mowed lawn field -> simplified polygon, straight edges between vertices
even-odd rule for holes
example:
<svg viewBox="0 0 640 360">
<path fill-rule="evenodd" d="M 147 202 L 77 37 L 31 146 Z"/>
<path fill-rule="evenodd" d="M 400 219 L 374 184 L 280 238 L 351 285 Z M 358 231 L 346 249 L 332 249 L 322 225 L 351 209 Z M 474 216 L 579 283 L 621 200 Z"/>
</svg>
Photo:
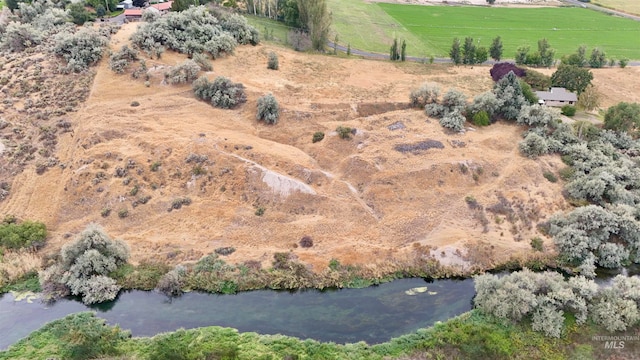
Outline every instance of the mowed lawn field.
<svg viewBox="0 0 640 360">
<path fill-rule="evenodd" d="M 592 1 L 592 4 L 601 6 L 617 10 L 631 14 L 640 15 L 640 0 L 598 0 L 596 1 Z"/>
<path fill-rule="evenodd" d="M 482 46 L 489 47 L 493 38 L 500 35 L 504 45 L 503 58 L 514 58 L 516 49 L 523 45 L 531 47 L 532 51 L 537 50 L 537 40 L 547 38 L 551 46 L 555 49 L 557 57 L 574 52 L 580 45 L 586 45 L 589 53 L 594 46 L 604 50 L 609 58 L 640 59 L 640 22 L 608 15 L 582 8 L 501 8 L 479 7 L 398 5 L 379 2 L 378 6 L 427 45 L 435 56 L 447 56 L 454 38 L 458 36 L 463 41 L 465 37 L 469 36 Z M 408 54 L 415 55 L 410 51 L 412 44 L 408 42 Z"/>
</svg>

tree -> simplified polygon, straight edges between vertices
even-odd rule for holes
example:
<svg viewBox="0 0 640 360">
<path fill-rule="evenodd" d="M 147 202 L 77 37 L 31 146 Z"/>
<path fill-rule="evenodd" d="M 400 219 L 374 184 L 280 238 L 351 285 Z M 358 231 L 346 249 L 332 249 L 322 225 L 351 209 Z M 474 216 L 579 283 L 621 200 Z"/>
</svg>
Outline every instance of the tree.
<svg viewBox="0 0 640 360">
<path fill-rule="evenodd" d="M 402 42 L 401 48 L 400 61 L 404 62 L 406 59 L 406 43 L 404 39 Z"/>
<path fill-rule="evenodd" d="M 500 61 L 501 57 L 502 57 L 503 47 L 502 41 L 500 36 L 496 36 L 498 37 L 494 38 L 491 46 L 489 50 L 490 55 L 492 59 L 496 61 Z"/>
<path fill-rule="evenodd" d="M 458 65 L 462 63 L 462 56 L 460 40 L 456 37 L 453 41 L 453 43 L 449 53 L 450 57 L 455 65 Z"/>
<path fill-rule="evenodd" d="M 640 129 L 640 104 L 636 103 L 631 103 L 621 102 L 609 108 L 605 114 L 604 123 L 604 128 L 619 131 L 626 132 L 633 136 L 637 136 Z"/>
<path fill-rule="evenodd" d="M 86 22 L 92 20 L 93 16 L 85 7 L 83 3 L 73 3 L 68 6 L 69 14 L 71 17 L 74 24 L 78 25 L 82 25 Z"/>
<path fill-rule="evenodd" d="M 581 68 L 574 65 L 561 64 L 551 77 L 552 86 L 563 87 L 570 91 L 574 91 L 580 94 L 584 91 L 587 86 L 590 85 L 593 78 L 593 75 L 590 70 Z"/>
<path fill-rule="evenodd" d="M 490 71 L 490 74 L 494 82 L 498 81 L 508 74 L 509 72 L 513 72 L 518 77 L 525 77 L 527 73 L 526 70 L 511 63 L 504 62 L 494 64 Z"/>
<path fill-rule="evenodd" d="M 563 65 L 564 64 L 567 65 L 571 65 L 579 67 L 583 67 L 586 66 L 587 62 L 586 57 L 586 47 L 584 46 L 580 46 L 575 53 L 568 56 L 563 57 L 561 61 Z"/>
<path fill-rule="evenodd" d="M 297 27 L 302 27 L 299 21 L 299 12 L 297 0 L 286 0 L 282 6 L 281 11 L 283 15 L 284 21 L 288 26 Z"/>
<path fill-rule="evenodd" d="M 538 41 L 538 51 L 540 55 L 540 65 L 545 67 L 549 67 L 553 65 L 555 53 L 555 50 L 551 48 L 546 38 L 545 38 Z"/>
<path fill-rule="evenodd" d="M 620 68 L 625 68 L 628 64 L 629 60 L 625 58 L 623 58 L 619 60 L 619 64 Z"/>
<path fill-rule="evenodd" d="M 463 60 L 462 59 L 463 64 L 468 65 L 472 65 L 476 63 L 475 57 L 476 53 L 476 47 L 474 43 L 473 38 L 469 37 L 466 37 L 464 43 L 462 52 Z"/>
<path fill-rule="evenodd" d="M 495 84 L 493 91 L 497 98 L 501 103 L 501 105 L 497 112 L 501 116 L 508 120 L 515 120 L 519 114 L 522 107 L 526 105 L 527 101 L 524 97 L 520 83 L 517 77 L 513 72 L 510 72 Z"/>
<path fill-rule="evenodd" d="M 578 106 L 588 111 L 592 111 L 598 107 L 600 103 L 600 94 L 594 86 L 590 84 L 583 91 L 580 95 L 578 99 Z"/>
<path fill-rule="evenodd" d="M 475 63 L 478 64 L 484 63 L 484 62 L 488 60 L 488 50 L 484 47 L 478 47 L 476 48 L 475 59 Z"/>
<path fill-rule="evenodd" d="M 530 47 L 528 46 L 520 46 L 519 48 L 518 46 L 515 56 L 515 60 L 516 64 L 520 65 L 528 63 L 527 62 L 527 56 L 530 49 Z"/>
<path fill-rule="evenodd" d="M 398 39 L 396 38 L 394 38 L 394 40 L 390 48 L 390 60 L 392 61 L 396 61 L 400 59 L 400 56 L 398 46 Z"/>
<path fill-rule="evenodd" d="M 331 24 L 332 20 L 332 16 L 328 9 L 326 0 L 306 0 L 302 1 L 297 1 L 299 14 L 299 20 L 301 24 L 305 24 L 310 36 L 313 50 L 323 51 L 328 39 Z"/>
<path fill-rule="evenodd" d="M 593 68 L 602 68 L 606 63 L 606 54 L 598 48 L 594 48 L 592 51 L 589 61 L 589 65 Z"/>
<path fill-rule="evenodd" d="M 6 0 L 5 2 L 7 6 L 10 10 L 14 10 L 18 9 L 20 0 Z"/>
<path fill-rule="evenodd" d="M 486 0 L 486 1 L 489 5 L 493 5 L 494 4 L 496 0 Z"/>
</svg>

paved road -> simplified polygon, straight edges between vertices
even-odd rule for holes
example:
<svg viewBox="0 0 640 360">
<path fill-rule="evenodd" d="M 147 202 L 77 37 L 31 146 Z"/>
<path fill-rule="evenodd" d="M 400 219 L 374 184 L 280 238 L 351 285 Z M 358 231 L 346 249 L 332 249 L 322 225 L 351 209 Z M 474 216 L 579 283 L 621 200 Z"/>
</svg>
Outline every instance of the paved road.
<svg viewBox="0 0 640 360">
<path fill-rule="evenodd" d="M 562 0 L 563 2 L 581 7 L 586 8 L 614 15 L 631 19 L 636 21 L 640 21 L 640 16 L 633 15 L 618 11 L 610 9 L 605 8 L 594 4 L 581 2 L 577 0 Z"/>
</svg>

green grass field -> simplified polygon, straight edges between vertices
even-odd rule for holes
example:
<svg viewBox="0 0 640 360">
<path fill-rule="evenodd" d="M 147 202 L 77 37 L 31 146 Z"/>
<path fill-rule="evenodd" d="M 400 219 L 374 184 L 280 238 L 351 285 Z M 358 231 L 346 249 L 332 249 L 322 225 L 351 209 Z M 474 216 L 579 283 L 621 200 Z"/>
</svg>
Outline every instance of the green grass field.
<svg viewBox="0 0 640 360">
<path fill-rule="evenodd" d="M 455 37 L 462 39 L 470 35 L 483 46 L 489 47 L 493 38 L 498 35 L 502 36 L 504 47 L 503 58 L 513 58 L 517 47 L 524 45 L 531 46 L 532 50 L 537 49 L 537 41 L 542 38 L 547 38 L 556 52 L 557 57 L 574 52 L 581 45 L 586 45 L 589 51 L 594 47 L 599 47 L 605 51 L 608 58 L 619 58 L 640 59 L 640 22 L 616 17 L 581 8 L 499 8 L 477 7 L 427 6 L 399 5 L 379 3 L 378 6 L 427 45 L 430 52 L 435 55 L 446 56 Z M 417 47 L 408 40 L 408 53 L 412 55 L 422 55 L 411 50 Z"/>
</svg>

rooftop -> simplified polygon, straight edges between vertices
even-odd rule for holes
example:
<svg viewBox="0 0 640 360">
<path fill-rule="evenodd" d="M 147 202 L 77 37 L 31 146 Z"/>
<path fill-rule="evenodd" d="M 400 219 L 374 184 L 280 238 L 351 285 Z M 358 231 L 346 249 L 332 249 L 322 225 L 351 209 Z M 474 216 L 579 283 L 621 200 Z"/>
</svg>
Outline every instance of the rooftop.
<svg viewBox="0 0 640 360">
<path fill-rule="evenodd" d="M 558 87 L 553 87 L 548 91 L 536 91 L 537 96 L 540 100 L 549 101 L 573 101 L 573 102 L 577 101 L 577 96 L 575 93 L 568 91 L 564 88 Z"/>
</svg>

